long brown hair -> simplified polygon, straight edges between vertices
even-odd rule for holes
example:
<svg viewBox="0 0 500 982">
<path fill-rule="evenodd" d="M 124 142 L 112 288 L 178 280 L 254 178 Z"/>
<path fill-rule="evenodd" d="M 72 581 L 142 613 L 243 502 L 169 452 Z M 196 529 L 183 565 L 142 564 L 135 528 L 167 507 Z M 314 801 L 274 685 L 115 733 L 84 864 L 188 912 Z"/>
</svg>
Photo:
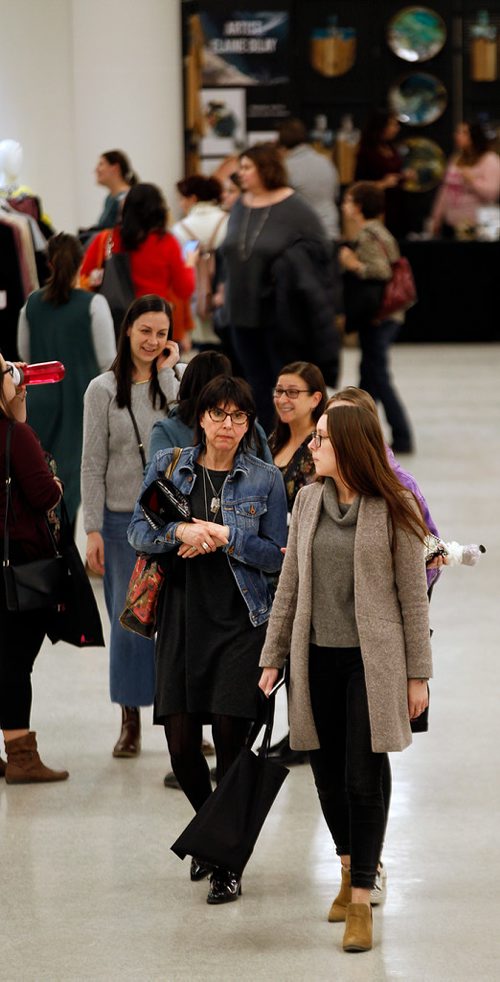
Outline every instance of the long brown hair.
<svg viewBox="0 0 500 982">
<path fill-rule="evenodd" d="M 134 300 L 128 309 L 121 325 L 118 339 L 116 356 L 111 366 L 111 370 L 115 376 L 117 388 L 116 400 L 119 408 L 130 408 L 133 366 L 128 330 L 140 316 L 148 312 L 162 312 L 166 314 L 169 322 L 169 334 L 172 328 L 172 309 L 169 303 L 163 298 L 154 294 L 148 294 Z M 156 359 L 151 363 L 151 379 L 149 385 L 149 394 L 151 402 L 154 408 L 166 409 L 167 403 L 166 397 L 159 383 Z"/>
<path fill-rule="evenodd" d="M 51 237 L 48 243 L 47 254 L 50 274 L 42 294 L 44 300 L 52 303 L 57 307 L 69 302 L 75 278 L 83 259 L 83 248 L 75 236 L 62 232 Z"/>
<path fill-rule="evenodd" d="M 321 392 L 322 398 L 319 404 L 310 413 L 315 424 L 324 412 L 327 397 L 327 393 L 324 378 L 320 369 L 312 363 L 301 361 L 297 361 L 284 366 L 277 375 L 293 374 L 298 376 L 304 380 L 311 394 L 317 391 Z M 290 439 L 290 427 L 288 423 L 282 422 L 276 412 L 276 423 L 268 441 L 272 456 L 275 457 Z"/>
<path fill-rule="evenodd" d="M 350 489 L 363 496 L 383 498 L 387 503 L 393 530 L 400 529 L 416 536 L 423 542 L 429 531 L 423 518 L 420 506 L 415 496 L 401 485 L 388 462 L 382 430 L 378 419 L 368 410 L 360 406 L 351 405 L 332 407 L 326 411 L 329 438 L 335 453 L 339 474 L 342 480 Z M 391 549 L 394 555 L 396 547 L 396 536 L 392 535 Z M 410 494 L 414 499 L 417 509 L 412 504 Z"/>
</svg>

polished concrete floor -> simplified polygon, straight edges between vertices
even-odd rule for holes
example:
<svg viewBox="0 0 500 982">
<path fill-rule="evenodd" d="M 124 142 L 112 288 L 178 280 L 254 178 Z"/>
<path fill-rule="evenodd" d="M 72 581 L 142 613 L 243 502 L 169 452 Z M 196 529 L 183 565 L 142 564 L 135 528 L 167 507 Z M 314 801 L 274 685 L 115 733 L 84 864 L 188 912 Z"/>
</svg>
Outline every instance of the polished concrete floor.
<svg viewBox="0 0 500 982">
<path fill-rule="evenodd" d="M 418 445 L 416 456 L 405 460 L 421 483 L 444 538 L 483 543 L 489 548 L 478 567 L 446 569 L 432 599 L 435 668 L 429 734 L 416 736 L 412 748 L 393 757 L 394 797 L 385 853 L 389 882 L 387 905 L 374 911 L 375 944 L 371 953 L 348 955 L 341 951 L 342 925 L 327 924 L 326 915 L 338 882 L 337 864 L 319 811 L 308 766 L 293 770 L 278 797 L 244 877 L 243 895 L 237 903 L 218 908 L 206 905 L 206 883 L 190 884 L 187 867 L 168 848 L 192 814 L 181 792 L 164 790 L 161 779 L 169 765 L 162 731 L 150 725 L 150 711 L 144 712 L 143 752 L 138 760 L 114 760 L 110 752 L 118 731 L 118 710 L 107 702 L 107 652 L 45 646 L 35 667 L 33 723 L 45 761 L 70 769 L 70 781 L 61 785 L 0 787 L 0 981 L 5 982 L 76 982 L 80 980 L 200 980 L 298 982 L 401 980 L 411 982 L 471 982 L 500 980 L 500 784 L 500 649 L 499 644 L 500 540 L 498 514 L 500 485 L 500 347 L 490 346 L 402 346 L 394 351 L 395 374 L 414 421 Z M 342 383 L 356 382 L 356 351 L 346 355 Z M 284 703 L 280 703 L 276 735 L 284 732 Z"/>
</svg>

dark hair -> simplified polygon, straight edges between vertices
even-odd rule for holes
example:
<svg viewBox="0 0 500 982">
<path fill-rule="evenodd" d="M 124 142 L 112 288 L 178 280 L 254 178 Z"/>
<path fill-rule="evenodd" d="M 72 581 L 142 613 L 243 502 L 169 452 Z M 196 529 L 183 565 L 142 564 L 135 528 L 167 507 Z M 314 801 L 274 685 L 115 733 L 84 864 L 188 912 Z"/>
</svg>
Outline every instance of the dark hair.
<svg viewBox="0 0 500 982">
<path fill-rule="evenodd" d="M 467 121 L 461 124 L 468 127 L 471 144 L 471 148 L 460 153 L 459 156 L 460 163 L 466 166 L 473 166 L 488 150 L 490 145 L 490 141 L 481 123 L 477 121 L 471 122 Z"/>
<path fill-rule="evenodd" d="M 307 139 L 307 133 L 305 125 L 300 119 L 294 117 L 290 117 L 279 126 L 278 133 L 278 141 L 279 145 L 287 149 L 292 149 L 299 145 L 303 144 Z"/>
<path fill-rule="evenodd" d="M 133 364 L 131 355 L 130 340 L 127 331 L 139 317 L 148 312 L 162 312 L 166 314 L 169 322 L 169 332 L 172 327 L 172 309 L 169 303 L 163 298 L 154 294 L 148 294 L 134 300 L 128 309 L 121 325 L 117 345 L 117 354 L 111 366 L 111 370 L 114 374 L 117 386 L 116 400 L 119 408 L 131 407 L 131 393 Z M 165 409 L 168 403 L 159 383 L 156 359 L 151 364 L 151 378 L 149 388 L 150 399 L 154 408 Z"/>
<path fill-rule="evenodd" d="M 266 190 L 273 190 L 288 186 L 288 179 L 285 165 L 280 154 L 279 150 L 275 144 L 269 143 L 260 143 L 246 149 L 239 156 L 240 161 L 243 157 L 249 158 L 254 164 L 258 172 L 261 181 Z"/>
<path fill-rule="evenodd" d="M 374 182 L 365 181 L 361 181 L 354 184 L 348 188 L 346 193 L 359 208 L 364 218 L 368 220 L 375 218 L 383 214 L 385 210 L 385 191 Z"/>
<path fill-rule="evenodd" d="M 102 153 L 101 156 L 111 165 L 118 165 L 122 179 L 131 187 L 132 187 L 138 183 L 138 177 L 131 167 L 130 161 L 126 154 L 120 150 L 116 149 Z"/>
<path fill-rule="evenodd" d="M 335 455 L 339 474 L 346 485 L 355 492 L 363 496 L 383 498 L 387 503 L 393 530 L 397 528 L 417 536 L 422 542 L 429 531 L 423 518 L 419 503 L 413 494 L 414 501 L 419 506 L 416 511 L 409 498 L 410 492 L 402 486 L 388 462 L 383 434 L 379 421 L 372 412 L 358 405 L 331 407 L 326 412 L 328 433 Z M 397 543 L 393 534 L 390 548 L 394 554 Z"/>
<path fill-rule="evenodd" d="M 217 178 L 197 174 L 185 178 L 177 183 L 176 187 L 180 194 L 185 197 L 195 196 L 198 201 L 209 202 L 214 201 L 219 202 L 222 194 L 222 188 L 221 184 Z"/>
<path fill-rule="evenodd" d="M 201 392 L 205 385 L 214 378 L 221 375 L 232 376 L 232 368 L 230 360 L 223 353 L 213 350 L 198 353 L 188 364 L 181 379 L 178 395 L 178 416 L 188 427 L 193 427 L 196 420 L 197 403 Z"/>
<path fill-rule="evenodd" d="M 131 188 L 126 197 L 123 206 L 121 226 L 121 238 L 126 251 L 135 251 L 151 232 L 165 234 L 167 221 L 167 206 L 164 198 L 159 188 L 152 184 L 146 183 L 140 183 Z"/>
<path fill-rule="evenodd" d="M 396 119 L 395 112 L 388 108 L 377 108 L 371 114 L 366 121 L 361 133 L 360 140 L 360 149 L 373 148 L 378 146 L 383 139 L 383 133 L 391 119 Z"/>
<path fill-rule="evenodd" d="M 61 232 L 51 237 L 48 242 L 47 253 L 50 275 L 43 289 L 43 299 L 57 306 L 63 305 L 69 301 L 75 277 L 82 262 L 84 251 L 78 239 L 72 235 Z"/>
<path fill-rule="evenodd" d="M 256 407 L 251 388 L 245 380 L 232 376 L 220 375 L 206 384 L 200 394 L 196 409 L 195 433 L 194 438 L 195 444 L 202 443 L 204 438 L 204 432 L 200 424 L 200 418 L 207 411 L 214 408 L 232 403 L 240 409 L 248 414 L 248 429 L 240 441 L 240 445 L 244 451 L 251 445 L 255 443 L 255 431 Z"/>
<path fill-rule="evenodd" d="M 9 409 L 9 405 L 6 401 L 4 395 L 4 385 L 5 375 L 3 372 L 0 376 L 0 416 L 4 416 L 8 418 L 14 418 L 10 410 Z M 3 528 L 2 533 L 3 535 Z"/>
<path fill-rule="evenodd" d="M 293 374 L 300 376 L 308 386 L 311 394 L 317 391 L 321 392 L 322 398 L 319 404 L 311 412 L 312 419 L 316 423 L 324 411 L 327 397 L 326 387 L 323 375 L 320 369 L 312 363 L 302 361 L 298 361 L 285 365 L 277 375 Z M 277 455 L 290 439 L 290 425 L 281 421 L 278 414 L 276 414 L 276 421 L 273 431 L 268 440 L 269 446 L 273 457 Z"/>
</svg>

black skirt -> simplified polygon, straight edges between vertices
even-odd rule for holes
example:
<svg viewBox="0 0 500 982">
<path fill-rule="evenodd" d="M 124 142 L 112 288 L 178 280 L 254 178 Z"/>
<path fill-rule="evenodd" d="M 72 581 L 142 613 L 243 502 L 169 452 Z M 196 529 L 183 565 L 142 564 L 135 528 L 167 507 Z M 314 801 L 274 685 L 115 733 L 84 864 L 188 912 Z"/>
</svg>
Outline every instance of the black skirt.
<svg viewBox="0 0 500 982">
<path fill-rule="evenodd" d="M 178 713 L 200 714 L 208 723 L 213 714 L 255 719 L 258 702 L 259 659 L 266 632 L 266 624 L 254 627 L 230 566 L 228 556 L 220 550 L 187 560 L 176 557 L 168 569 L 159 607 L 156 647 L 156 673 L 155 722 L 163 725 L 167 716 Z M 194 517 L 207 518 L 201 467 L 195 466 L 197 481 L 190 497 Z M 217 489 L 223 477 L 222 472 L 208 471 Z M 220 514 L 215 521 L 222 522 Z"/>
</svg>

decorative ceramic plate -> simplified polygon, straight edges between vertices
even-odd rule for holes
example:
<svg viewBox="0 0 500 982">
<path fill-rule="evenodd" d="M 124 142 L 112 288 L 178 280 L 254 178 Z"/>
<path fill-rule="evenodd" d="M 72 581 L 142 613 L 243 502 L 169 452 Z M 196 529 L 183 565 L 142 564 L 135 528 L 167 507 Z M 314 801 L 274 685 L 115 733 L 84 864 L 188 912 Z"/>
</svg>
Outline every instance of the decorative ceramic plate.
<svg viewBox="0 0 500 982">
<path fill-rule="evenodd" d="M 445 155 L 437 143 L 426 138 L 420 137 L 410 137 L 398 143 L 398 149 L 403 161 L 403 171 L 409 170 L 414 173 L 405 180 L 402 186 L 404 190 L 412 192 L 422 192 L 431 190 L 439 184 L 443 178 L 446 166 L 446 160 Z"/>
<path fill-rule="evenodd" d="M 415 72 L 402 77 L 389 91 L 389 104 L 400 122 L 412 126 L 423 126 L 428 125 L 438 119 L 445 110 L 447 103 L 447 94 L 446 89 L 442 82 L 434 76 L 423 72 Z"/>
<path fill-rule="evenodd" d="M 434 57 L 444 46 L 446 39 L 446 26 L 440 15 L 432 9 L 421 6 L 410 6 L 402 9 L 390 20 L 387 30 L 387 42 L 392 51 L 400 58 L 409 62 L 424 62 Z"/>
</svg>

